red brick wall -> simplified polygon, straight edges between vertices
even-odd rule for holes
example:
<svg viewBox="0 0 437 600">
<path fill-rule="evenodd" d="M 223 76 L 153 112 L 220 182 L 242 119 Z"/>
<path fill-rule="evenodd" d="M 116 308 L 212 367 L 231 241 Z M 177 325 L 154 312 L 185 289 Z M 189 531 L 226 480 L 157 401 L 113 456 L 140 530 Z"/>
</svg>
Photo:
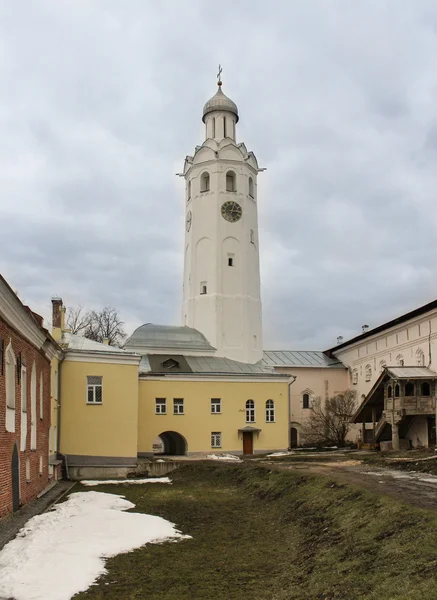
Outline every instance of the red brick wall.
<svg viewBox="0 0 437 600">
<path fill-rule="evenodd" d="M 51 373 L 49 360 L 35 347 L 16 331 L 3 321 L 0 316 L 0 339 L 4 340 L 4 354 L 11 339 L 16 360 L 21 352 L 22 363 L 26 365 L 27 373 L 27 430 L 26 451 L 20 451 L 21 421 L 21 386 L 18 382 L 17 373 L 15 369 L 15 390 L 16 394 L 15 415 L 15 432 L 6 432 L 5 355 L 4 360 L 3 376 L 0 368 L 0 518 L 12 511 L 12 486 L 11 461 L 15 442 L 19 451 L 20 467 L 20 504 L 25 504 L 34 499 L 48 484 L 48 463 L 50 416 L 50 381 Z M 36 412 L 37 446 L 36 450 L 30 450 L 31 435 L 31 377 L 32 367 L 34 360 L 36 367 L 36 384 L 37 395 Z M 40 419 L 40 380 L 43 376 L 43 420 Z M 30 458 L 30 482 L 26 481 L 26 459 Z M 41 455 L 43 459 L 43 470 L 40 476 L 40 459 Z"/>
</svg>

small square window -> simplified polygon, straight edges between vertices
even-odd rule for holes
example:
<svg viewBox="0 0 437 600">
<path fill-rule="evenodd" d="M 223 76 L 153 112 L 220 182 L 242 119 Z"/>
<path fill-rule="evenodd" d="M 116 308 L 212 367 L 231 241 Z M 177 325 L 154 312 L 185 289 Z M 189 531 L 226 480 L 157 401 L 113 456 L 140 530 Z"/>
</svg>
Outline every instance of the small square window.
<svg viewBox="0 0 437 600">
<path fill-rule="evenodd" d="M 183 415 L 184 413 L 184 399 L 179 398 L 175 398 L 173 401 L 174 409 L 174 415 Z"/>
<path fill-rule="evenodd" d="M 87 404 L 102 404 L 102 376 L 87 376 Z"/>
<path fill-rule="evenodd" d="M 211 401 L 211 414 L 221 414 L 221 399 L 219 398 L 212 398 Z"/>
<path fill-rule="evenodd" d="M 155 414 L 166 414 L 166 398 L 156 398 L 155 401 Z"/>
<path fill-rule="evenodd" d="M 221 448 L 221 432 L 211 432 L 211 447 L 214 448 Z"/>
</svg>

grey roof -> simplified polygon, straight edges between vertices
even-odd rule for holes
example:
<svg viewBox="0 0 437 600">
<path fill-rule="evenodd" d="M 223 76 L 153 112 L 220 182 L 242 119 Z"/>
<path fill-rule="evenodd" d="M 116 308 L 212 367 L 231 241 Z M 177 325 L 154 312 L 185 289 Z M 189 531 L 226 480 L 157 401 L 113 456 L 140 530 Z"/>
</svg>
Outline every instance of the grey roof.
<svg viewBox="0 0 437 600">
<path fill-rule="evenodd" d="M 222 357 L 210 356 L 186 356 L 162 354 L 150 354 L 143 357 L 140 364 L 140 373 L 144 374 L 151 373 L 155 373 L 173 375 L 179 375 L 183 373 L 210 375 L 239 375 L 262 376 L 270 376 L 281 377 L 281 374 L 276 373 L 271 367 L 264 366 L 259 363 L 255 364 L 247 364 Z M 177 368 L 173 367 L 166 369 L 164 363 L 170 359 L 173 359 L 178 362 Z M 286 373 L 283 377 L 288 378 Z"/>
<path fill-rule="evenodd" d="M 406 366 L 399 367 L 386 367 L 386 371 L 392 378 L 399 379 L 437 379 L 437 373 L 426 367 L 420 367 L 414 366 L 410 367 Z"/>
<path fill-rule="evenodd" d="M 233 113 L 236 117 L 236 123 L 239 119 L 238 113 L 238 109 L 235 103 L 223 93 L 220 86 L 214 96 L 205 103 L 203 110 L 203 117 L 202 119 L 205 123 L 205 116 L 210 113 L 216 111 L 227 111 Z"/>
<path fill-rule="evenodd" d="M 139 352 L 143 349 L 146 351 L 152 349 L 172 349 L 210 351 L 214 350 L 203 334 L 195 329 L 184 326 L 175 326 L 159 325 L 148 323 L 137 328 L 131 336 L 126 342 L 124 347 L 128 350 L 132 348 Z"/>
<path fill-rule="evenodd" d="M 346 368 L 338 359 L 330 358 L 320 351 L 286 351 L 280 350 L 278 351 L 264 351 L 261 364 L 272 367 L 291 367 Z"/>
<path fill-rule="evenodd" d="M 91 340 L 85 337 L 74 334 L 63 332 L 61 341 L 59 343 L 65 348 L 72 351 L 95 352 L 110 354 L 134 355 L 136 353 L 129 352 L 118 347 L 112 346 Z"/>
</svg>

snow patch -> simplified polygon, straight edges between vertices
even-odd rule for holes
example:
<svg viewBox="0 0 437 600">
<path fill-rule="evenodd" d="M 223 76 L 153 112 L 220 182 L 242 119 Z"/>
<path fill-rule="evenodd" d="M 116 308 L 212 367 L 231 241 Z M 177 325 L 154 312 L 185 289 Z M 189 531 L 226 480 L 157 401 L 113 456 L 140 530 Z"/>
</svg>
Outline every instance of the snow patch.
<svg viewBox="0 0 437 600">
<path fill-rule="evenodd" d="M 237 456 L 229 454 L 210 454 L 205 458 L 212 460 L 234 461 L 240 461 L 240 458 Z"/>
<path fill-rule="evenodd" d="M 161 478 L 154 478 L 136 479 L 114 480 L 82 480 L 80 483 L 85 486 L 90 487 L 99 485 L 116 484 L 138 484 L 155 483 L 172 484 L 171 480 L 167 477 Z"/>
<path fill-rule="evenodd" d="M 160 517 L 144 514 L 123 512 L 136 506 L 119 495 L 91 491 L 72 494 L 65 502 L 57 505 L 49 512 L 34 517 L 27 522 L 15 539 L 8 543 L 0 553 L 0 598 L 13 598 L 17 600 L 70 600 L 76 593 L 87 590 L 105 571 L 105 559 L 134 550 L 148 543 L 159 543 L 167 540 L 172 541 L 190 538 L 177 530 L 173 524 Z"/>
<path fill-rule="evenodd" d="M 294 453 L 291 451 L 289 452 L 277 452 L 270 454 L 269 454 L 265 456 L 269 458 L 274 457 L 288 456 Z"/>
</svg>

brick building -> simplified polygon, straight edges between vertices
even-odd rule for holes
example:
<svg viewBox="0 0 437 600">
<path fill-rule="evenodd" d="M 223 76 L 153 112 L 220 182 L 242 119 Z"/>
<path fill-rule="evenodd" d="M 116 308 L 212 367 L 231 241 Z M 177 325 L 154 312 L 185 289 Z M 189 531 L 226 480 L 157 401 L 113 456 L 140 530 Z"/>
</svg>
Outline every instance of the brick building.
<svg viewBox="0 0 437 600">
<path fill-rule="evenodd" d="M 61 350 L 42 324 L 42 319 L 22 303 L 4 279 L 0 275 L 0 518 L 34 499 L 49 486 L 53 471 L 49 474 L 49 437 L 51 422 L 51 360 L 57 355 L 61 355 Z"/>
</svg>

